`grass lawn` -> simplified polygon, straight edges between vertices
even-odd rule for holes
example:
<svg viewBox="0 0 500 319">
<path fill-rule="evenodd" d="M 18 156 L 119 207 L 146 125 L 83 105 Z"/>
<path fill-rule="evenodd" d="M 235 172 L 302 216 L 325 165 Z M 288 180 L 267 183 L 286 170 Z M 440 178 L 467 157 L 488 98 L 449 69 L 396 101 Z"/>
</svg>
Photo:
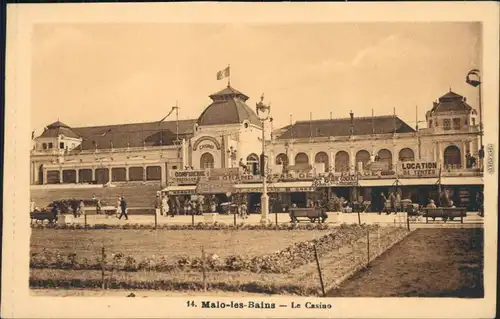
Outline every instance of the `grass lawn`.
<svg viewBox="0 0 500 319">
<path fill-rule="evenodd" d="M 218 231 L 204 230 L 101 230 L 97 231 L 73 230 L 53 230 L 33 229 L 31 237 L 31 252 L 41 253 L 45 247 L 48 251 L 58 251 L 63 254 L 76 252 L 79 258 L 85 257 L 89 259 L 100 256 L 103 244 L 108 255 L 120 252 L 138 259 L 155 256 L 164 256 L 171 261 L 175 261 L 181 256 L 201 256 L 201 245 L 207 254 L 214 253 L 223 258 L 233 254 L 239 254 L 251 256 L 255 256 L 272 253 L 283 249 L 296 242 L 310 240 L 327 234 L 329 230 L 301 230 L 285 231 L 263 230 Z"/>
<path fill-rule="evenodd" d="M 483 228 L 473 229 L 419 229 L 415 231 L 380 257 L 372 262 L 371 267 L 361 271 L 346 281 L 337 289 L 330 292 L 328 296 L 351 297 L 455 297 L 480 298 L 484 297 L 483 274 Z"/>
<path fill-rule="evenodd" d="M 305 295 L 317 295 L 320 289 L 320 285 L 315 262 L 310 262 L 295 268 L 288 273 L 277 273 L 255 272 L 246 270 L 232 271 L 219 271 L 207 270 L 207 284 L 210 291 L 218 292 L 222 291 L 226 292 Z M 260 255 L 284 248 L 294 242 L 306 240 L 324 234 L 324 232 L 308 231 L 235 231 L 231 232 L 205 231 L 165 231 L 164 234 L 202 234 L 206 236 L 194 237 L 189 241 L 164 242 L 164 248 L 189 249 L 189 244 L 201 245 L 200 241 L 206 240 L 210 244 L 219 239 L 222 250 L 217 250 L 217 255 L 222 251 L 228 254 L 235 252 L 233 243 L 238 243 L 246 254 Z M 105 271 L 105 278 L 109 288 L 123 292 L 134 290 L 195 291 L 203 291 L 203 274 L 199 271 L 188 271 L 180 269 L 174 269 L 170 271 Z M 40 288 L 58 288 L 63 291 L 77 289 L 79 294 L 92 295 L 89 291 L 102 286 L 102 275 L 100 270 L 89 270 L 45 269 L 32 268 L 30 272 L 30 287 L 36 291 Z M 340 247 L 334 248 L 320 257 L 324 270 L 323 274 L 328 286 L 348 271 L 355 264 L 360 264 L 366 256 L 366 237 L 361 233 L 357 240 L 351 243 L 347 241 Z M 372 255 L 385 248 L 399 237 L 404 236 L 408 232 L 403 228 L 384 227 L 370 233 L 370 242 L 372 246 Z M 248 238 L 253 236 L 253 245 L 241 245 L 243 238 Z M 339 232 L 338 240 L 348 240 L 346 234 Z M 105 234 L 116 231 L 94 231 L 86 233 Z M 42 234 L 59 233 L 59 231 L 46 231 Z M 139 246 L 135 245 L 135 250 L 130 252 L 136 255 Z M 136 233 L 151 233 L 143 230 Z M 154 246 L 154 240 L 150 240 L 150 244 Z M 43 295 L 43 289 L 37 293 Z M 75 233 L 85 233 L 85 231 L 79 231 Z M 132 233 L 129 229 L 126 234 Z"/>
</svg>

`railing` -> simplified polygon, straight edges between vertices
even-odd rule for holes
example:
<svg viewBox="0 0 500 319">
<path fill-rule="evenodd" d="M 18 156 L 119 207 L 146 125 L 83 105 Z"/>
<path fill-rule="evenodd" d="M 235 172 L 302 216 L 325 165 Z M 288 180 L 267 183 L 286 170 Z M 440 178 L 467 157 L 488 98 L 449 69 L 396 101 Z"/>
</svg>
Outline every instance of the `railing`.
<svg viewBox="0 0 500 319">
<path fill-rule="evenodd" d="M 122 152 L 120 153 L 129 152 L 149 150 L 177 150 L 180 146 L 172 145 L 163 145 L 155 146 L 151 145 L 147 145 L 142 147 L 135 147 L 113 148 L 85 150 L 80 150 L 78 146 L 74 149 L 69 151 L 57 149 L 39 150 L 31 150 L 31 155 L 65 155 L 69 156 L 80 155 L 84 155 L 109 153 Z"/>
</svg>

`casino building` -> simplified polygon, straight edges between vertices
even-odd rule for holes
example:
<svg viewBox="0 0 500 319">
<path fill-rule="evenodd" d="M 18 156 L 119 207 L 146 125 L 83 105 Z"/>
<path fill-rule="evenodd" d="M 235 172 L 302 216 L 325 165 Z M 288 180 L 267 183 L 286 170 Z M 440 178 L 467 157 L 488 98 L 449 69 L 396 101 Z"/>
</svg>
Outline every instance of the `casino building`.
<svg viewBox="0 0 500 319">
<path fill-rule="evenodd" d="M 430 105 L 425 117 L 426 127 L 414 129 L 394 114 L 369 117 L 356 117 L 352 111 L 347 117 L 318 120 L 299 121 L 273 131 L 270 139 L 265 141 L 269 192 L 273 198 L 278 198 L 286 205 L 305 206 L 308 201 L 335 195 L 353 201 L 370 202 L 373 210 L 379 210 L 381 194 L 398 189 L 402 197 L 424 204 L 435 195 L 438 184 L 449 189 L 456 205 L 466 206 L 471 210 L 476 208 L 476 195 L 482 188 L 482 168 L 478 157 L 479 147 L 479 120 L 476 111 L 467 103 L 466 98 L 450 90 Z M 229 193 L 247 198 L 250 210 L 258 210 L 262 188 L 259 157 L 262 152 L 262 123 L 252 108 L 246 104 L 249 97 L 229 85 L 222 90 L 209 96 L 212 101 L 197 119 L 89 127 L 72 127 L 59 121 L 49 124 L 40 136 L 34 138 L 31 153 L 31 189 L 72 189 L 72 196 L 78 196 L 78 189 L 130 186 L 138 190 L 148 185 L 171 196 L 179 196 L 182 201 L 189 196 L 214 194 L 224 201 Z"/>
</svg>

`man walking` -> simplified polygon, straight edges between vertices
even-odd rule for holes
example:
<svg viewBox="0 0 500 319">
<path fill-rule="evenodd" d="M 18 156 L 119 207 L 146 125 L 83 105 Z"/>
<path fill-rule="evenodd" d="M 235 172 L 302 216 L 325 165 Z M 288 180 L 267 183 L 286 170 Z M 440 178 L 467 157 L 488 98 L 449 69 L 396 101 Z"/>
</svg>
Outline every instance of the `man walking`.
<svg viewBox="0 0 500 319">
<path fill-rule="evenodd" d="M 121 197 L 120 205 L 121 207 L 121 214 L 119 218 L 121 221 L 122 216 L 124 216 L 128 221 L 127 209 L 127 205 L 126 201 L 124 197 Z"/>
<path fill-rule="evenodd" d="M 154 204 L 155 212 L 155 213 L 157 217 L 159 216 L 161 212 L 161 208 L 160 195 L 157 193 Z"/>
<path fill-rule="evenodd" d="M 95 194 L 94 196 L 93 194 L 93 202 L 95 203 L 96 207 L 96 213 L 97 215 L 101 214 L 101 204 L 100 199 L 96 198 Z"/>
</svg>

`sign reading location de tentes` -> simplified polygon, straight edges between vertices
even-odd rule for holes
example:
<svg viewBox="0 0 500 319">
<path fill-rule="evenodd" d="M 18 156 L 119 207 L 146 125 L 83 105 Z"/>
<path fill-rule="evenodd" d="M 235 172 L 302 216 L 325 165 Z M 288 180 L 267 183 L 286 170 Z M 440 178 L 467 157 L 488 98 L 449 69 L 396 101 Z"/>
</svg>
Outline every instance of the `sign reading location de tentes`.
<svg viewBox="0 0 500 319">
<path fill-rule="evenodd" d="M 404 176 L 411 177 L 436 177 L 438 174 L 438 166 L 436 162 L 402 162 L 398 164 L 399 168 L 398 172 Z"/>
</svg>

